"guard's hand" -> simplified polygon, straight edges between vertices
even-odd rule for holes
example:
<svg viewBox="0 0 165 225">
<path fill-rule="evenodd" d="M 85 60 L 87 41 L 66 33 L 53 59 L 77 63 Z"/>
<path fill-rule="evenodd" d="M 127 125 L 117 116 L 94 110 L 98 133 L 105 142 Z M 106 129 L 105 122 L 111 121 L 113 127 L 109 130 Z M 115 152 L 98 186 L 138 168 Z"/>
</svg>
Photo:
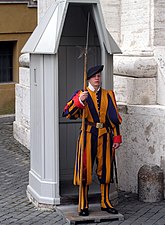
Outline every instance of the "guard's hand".
<svg viewBox="0 0 165 225">
<path fill-rule="evenodd" d="M 80 100 L 83 102 L 87 99 L 88 95 L 88 91 L 85 91 L 81 93 L 80 96 Z"/>
<path fill-rule="evenodd" d="M 113 143 L 113 148 L 115 149 L 119 148 L 120 144 L 121 143 Z"/>
</svg>

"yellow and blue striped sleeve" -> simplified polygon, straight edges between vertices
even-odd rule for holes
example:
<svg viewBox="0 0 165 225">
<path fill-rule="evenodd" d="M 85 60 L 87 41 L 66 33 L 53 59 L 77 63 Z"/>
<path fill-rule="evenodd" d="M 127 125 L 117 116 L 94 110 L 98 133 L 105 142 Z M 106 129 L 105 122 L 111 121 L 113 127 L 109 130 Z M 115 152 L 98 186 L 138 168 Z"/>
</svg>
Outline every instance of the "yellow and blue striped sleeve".
<svg viewBox="0 0 165 225">
<path fill-rule="evenodd" d="M 82 91 L 76 91 L 72 96 L 70 100 L 67 103 L 64 109 L 63 113 L 63 117 L 69 118 L 70 119 L 74 119 L 81 118 L 82 116 L 82 110 L 85 106 L 79 101 L 79 96 L 81 92 Z"/>
<path fill-rule="evenodd" d="M 112 140 L 116 143 L 121 143 L 122 141 L 122 139 L 120 133 L 120 125 L 122 121 L 122 119 L 118 111 L 115 97 L 114 93 L 112 90 L 108 92 L 108 108 L 107 112 L 109 121 L 113 130 L 114 139 Z"/>
</svg>

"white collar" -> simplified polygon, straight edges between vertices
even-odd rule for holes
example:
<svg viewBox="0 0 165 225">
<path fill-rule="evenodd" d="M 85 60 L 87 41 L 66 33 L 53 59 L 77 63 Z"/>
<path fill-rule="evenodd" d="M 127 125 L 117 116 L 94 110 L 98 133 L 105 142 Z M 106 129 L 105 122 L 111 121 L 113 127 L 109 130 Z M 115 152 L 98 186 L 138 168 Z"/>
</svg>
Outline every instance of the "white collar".
<svg viewBox="0 0 165 225">
<path fill-rule="evenodd" d="M 100 86 L 97 90 L 98 91 L 95 91 L 95 89 L 91 84 L 89 81 L 88 86 L 88 87 L 91 91 L 96 92 L 98 92 L 100 90 Z"/>
</svg>

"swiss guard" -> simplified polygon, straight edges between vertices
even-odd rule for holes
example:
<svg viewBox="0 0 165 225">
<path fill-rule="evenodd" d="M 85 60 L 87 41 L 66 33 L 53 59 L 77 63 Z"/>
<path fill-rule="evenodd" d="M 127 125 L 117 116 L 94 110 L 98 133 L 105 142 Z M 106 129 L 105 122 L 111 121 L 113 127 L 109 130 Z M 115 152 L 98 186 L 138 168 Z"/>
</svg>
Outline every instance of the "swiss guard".
<svg viewBox="0 0 165 225">
<path fill-rule="evenodd" d="M 87 71 L 87 75 L 88 87 L 84 90 L 79 90 L 75 92 L 71 98 L 67 103 L 64 109 L 63 116 L 67 118 L 72 119 L 82 118 L 82 115 L 84 115 L 85 127 L 85 132 L 80 131 L 80 134 L 78 138 L 74 172 L 74 185 L 82 185 L 82 190 L 79 194 L 79 216 L 89 216 L 88 193 L 89 186 L 92 182 L 93 166 L 96 159 L 97 168 L 96 171 L 100 184 L 101 198 L 101 210 L 113 214 L 117 214 L 118 212 L 112 205 L 109 199 L 109 195 L 110 183 L 113 182 L 113 170 L 114 165 L 113 160 L 115 156 L 115 150 L 119 147 L 122 140 L 119 127 L 122 121 L 117 108 L 114 92 L 111 90 L 106 90 L 101 87 L 101 73 L 104 67 L 103 65 L 98 65 L 91 68 Z M 80 152 L 83 151 L 83 154 Z"/>
</svg>

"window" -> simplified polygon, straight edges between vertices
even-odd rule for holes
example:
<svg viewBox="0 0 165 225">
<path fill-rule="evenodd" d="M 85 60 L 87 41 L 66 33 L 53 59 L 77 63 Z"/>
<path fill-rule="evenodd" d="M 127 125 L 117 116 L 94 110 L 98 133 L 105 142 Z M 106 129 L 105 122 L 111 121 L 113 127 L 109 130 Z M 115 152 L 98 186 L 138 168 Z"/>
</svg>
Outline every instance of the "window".
<svg viewBox="0 0 165 225">
<path fill-rule="evenodd" d="M 9 82 L 13 81 L 13 42 L 11 42 L 1 41 L 0 44 L 0 83 L 5 82 Z"/>
</svg>

